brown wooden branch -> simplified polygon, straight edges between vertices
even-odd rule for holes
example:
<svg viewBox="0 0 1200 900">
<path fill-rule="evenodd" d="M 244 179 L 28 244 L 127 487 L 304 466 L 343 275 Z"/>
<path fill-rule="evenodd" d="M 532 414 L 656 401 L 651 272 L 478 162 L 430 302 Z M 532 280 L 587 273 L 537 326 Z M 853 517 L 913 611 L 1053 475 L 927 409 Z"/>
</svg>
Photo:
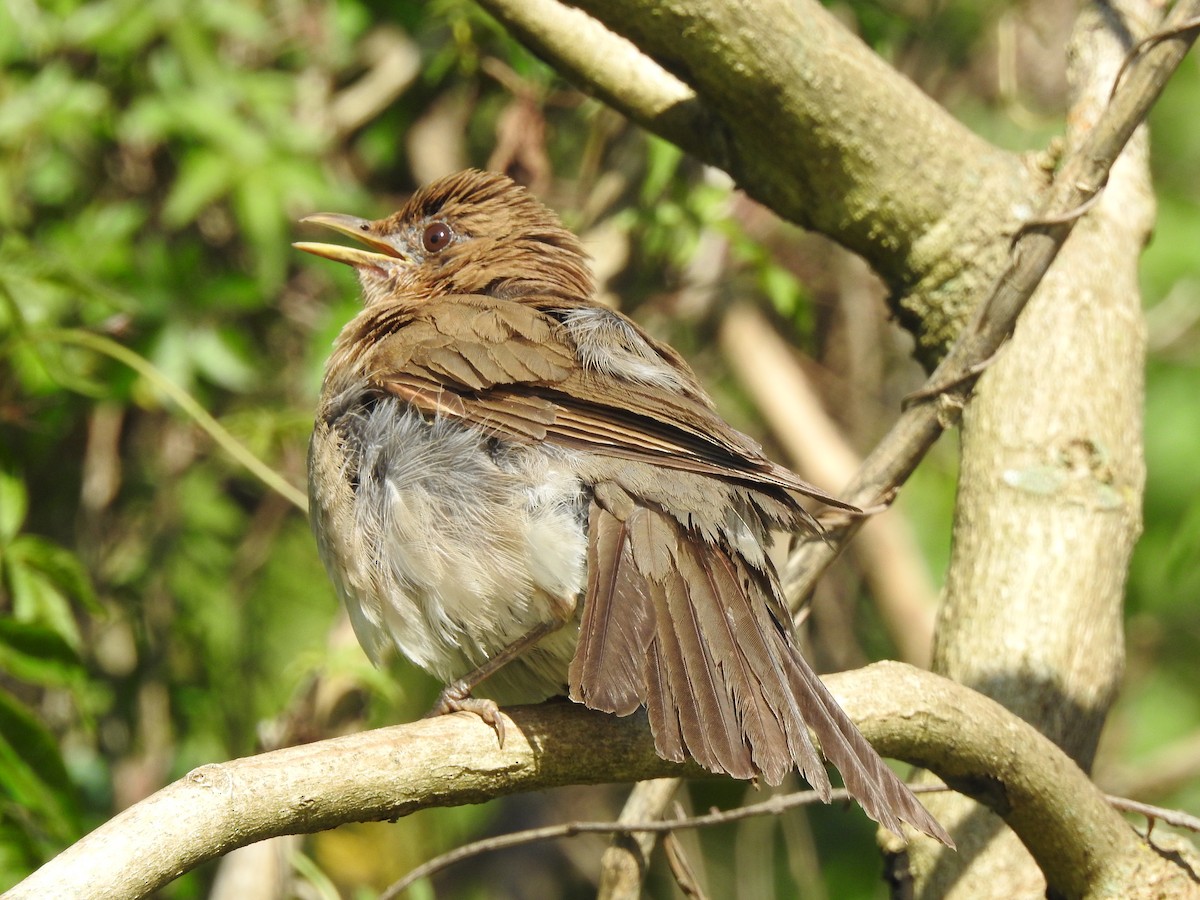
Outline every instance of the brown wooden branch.
<svg viewBox="0 0 1200 900">
<path fill-rule="evenodd" d="M 5 900 L 57 897 L 130 899 L 144 897 L 204 861 L 243 845 L 282 834 L 315 832 L 349 822 L 395 819 L 425 807 L 472 803 L 510 793 L 573 783 L 621 782 L 696 771 L 659 760 L 643 716 L 615 719 L 563 701 L 508 710 L 507 745 L 498 748 L 493 730 L 472 714 L 454 714 L 201 767 L 100 827 L 11 890 Z M 1187 881 L 1179 868 L 1155 855 L 1115 812 L 1081 770 L 1035 730 L 993 702 L 957 684 L 899 663 L 882 663 L 826 679 L 837 698 L 879 752 L 930 768 L 954 787 L 991 806 L 1020 834 L 1046 871 L 1050 884 L 1064 896 L 1186 896 Z M 1167 892 L 1146 895 L 1147 884 Z"/>
<path fill-rule="evenodd" d="M 865 257 L 903 302 L 897 310 L 916 334 L 925 359 L 940 355 L 958 331 L 975 300 L 1004 264 L 1005 236 L 1031 208 L 1043 176 L 1015 155 L 996 148 L 973 133 L 881 59 L 814 0 L 695 0 L 686 4 L 664 4 L 655 0 L 573 0 L 574 9 L 556 0 L 478 0 L 516 36 L 577 85 L 695 157 L 726 170 L 746 192 L 789 220 L 827 235 Z M 921 294 L 919 317 L 907 302 Z"/>
</svg>

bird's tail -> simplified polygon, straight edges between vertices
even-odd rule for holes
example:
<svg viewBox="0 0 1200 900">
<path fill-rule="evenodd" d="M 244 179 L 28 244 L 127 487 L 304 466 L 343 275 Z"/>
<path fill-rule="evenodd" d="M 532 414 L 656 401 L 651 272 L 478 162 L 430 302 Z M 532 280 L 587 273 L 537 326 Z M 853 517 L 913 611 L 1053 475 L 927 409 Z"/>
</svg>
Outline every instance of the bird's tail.
<svg viewBox="0 0 1200 900">
<path fill-rule="evenodd" d="M 811 726 L 827 759 L 840 771 L 848 791 L 874 820 L 901 836 L 901 821 L 951 846 L 951 838 L 868 743 L 799 653 L 770 576 L 721 542 L 703 541 L 672 516 L 636 503 L 593 503 L 589 515 L 589 582 L 577 651 L 570 670 L 571 698 L 592 708 L 625 715 L 644 704 L 660 756 L 680 762 L 689 757 L 711 771 L 778 784 L 788 772 L 796 770 L 827 800 L 832 789 L 823 763 L 808 734 Z"/>
</svg>

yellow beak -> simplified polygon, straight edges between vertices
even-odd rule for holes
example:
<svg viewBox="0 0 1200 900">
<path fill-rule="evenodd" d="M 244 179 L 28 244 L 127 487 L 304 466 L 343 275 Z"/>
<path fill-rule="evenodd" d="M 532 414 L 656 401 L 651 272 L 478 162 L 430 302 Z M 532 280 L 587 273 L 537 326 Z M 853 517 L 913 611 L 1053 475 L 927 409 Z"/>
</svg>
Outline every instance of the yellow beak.
<svg viewBox="0 0 1200 900">
<path fill-rule="evenodd" d="M 301 219 L 302 223 L 317 224 L 352 238 L 373 249 L 369 250 L 341 245 L 313 242 L 294 242 L 293 248 L 355 267 L 366 266 L 380 267 L 383 263 L 389 266 L 412 264 L 395 247 L 374 235 L 371 221 L 347 215 L 331 213 L 317 213 Z"/>
</svg>

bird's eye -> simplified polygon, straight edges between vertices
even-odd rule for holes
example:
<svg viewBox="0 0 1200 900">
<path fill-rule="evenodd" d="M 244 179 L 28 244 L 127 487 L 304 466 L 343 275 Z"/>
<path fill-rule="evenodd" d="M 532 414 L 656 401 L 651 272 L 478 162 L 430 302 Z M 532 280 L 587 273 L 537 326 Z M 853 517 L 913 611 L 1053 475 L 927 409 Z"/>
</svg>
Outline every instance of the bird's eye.
<svg viewBox="0 0 1200 900">
<path fill-rule="evenodd" d="M 441 222 L 434 222 L 425 228 L 422 238 L 422 243 L 426 252 L 435 253 L 443 249 L 450 243 L 453 233 L 449 226 Z"/>
</svg>

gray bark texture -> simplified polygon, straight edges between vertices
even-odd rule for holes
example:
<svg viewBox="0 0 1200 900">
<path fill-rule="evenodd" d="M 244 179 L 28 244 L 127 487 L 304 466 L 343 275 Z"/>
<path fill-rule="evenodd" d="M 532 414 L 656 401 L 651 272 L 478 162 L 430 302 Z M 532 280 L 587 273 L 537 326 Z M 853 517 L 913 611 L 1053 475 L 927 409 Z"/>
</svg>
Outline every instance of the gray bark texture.
<svg viewBox="0 0 1200 900">
<path fill-rule="evenodd" d="M 954 523 L 952 556 L 935 639 L 934 670 L 991 696 L 1054 740 L 1084 769 L 1089 770 L 1105 718 L 1119 687 L 1124 659 L 1122 609 L 1128 562 L 1141 527 L 1144 336 L 1136 261 L 1152 227 L 1154 206 L 1148 175 L 1148 141 L 1142 128 L 1115 165 L 1101 200 L 1080 223 L 1024 312 L 1011 341 L 981 380 L 962 420 L 960 484 Z M 918 846 L 909 854 L 920 897 L 1004 898 L 1045 896 L 1045 879 L 1019 841 L 994 815 L 962 797 L 940 797 L 929 804 L 960 840 L 961 853 L 951 856 Z M 1069 74 L 1073 101 L 1067 141 L 1077 143 L 1103 108 L 1123 57 L 1149 24 L 1090 7 L 1079 18 L 1071 46 Z"/>
</svg>

